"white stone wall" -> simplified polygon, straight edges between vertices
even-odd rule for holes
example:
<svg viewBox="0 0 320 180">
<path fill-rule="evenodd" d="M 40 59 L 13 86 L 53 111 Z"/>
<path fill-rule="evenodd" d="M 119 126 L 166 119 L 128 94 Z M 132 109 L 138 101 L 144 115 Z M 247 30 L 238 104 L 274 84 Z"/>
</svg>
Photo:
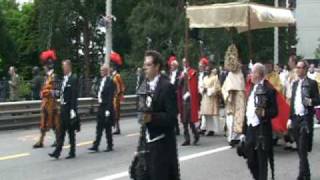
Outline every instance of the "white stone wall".
<svg viewBox="0 0 320 180">
<path fill-rule="evenodd" d="M 297 0 L 297 5 L 295 13 L 296 14 L 297 24 L 297 36 L 298 40 L 297 49 L 297 54 L 302 56 L 307 59 L 314 59 L 315 57 L 314 53 L 316 48 L 318 47 L 320 43 L 319 38 L 320 40 L 320 0 Z"/>
</svg>

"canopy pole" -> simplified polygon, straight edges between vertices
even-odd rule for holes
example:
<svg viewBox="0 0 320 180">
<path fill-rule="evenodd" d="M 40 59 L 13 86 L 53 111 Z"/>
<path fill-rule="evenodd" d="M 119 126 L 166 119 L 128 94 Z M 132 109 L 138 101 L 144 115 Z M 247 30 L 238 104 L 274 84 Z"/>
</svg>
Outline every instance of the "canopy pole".
<svg viewBox="0 0 320 180">
<path fill-rule="evenodd" d="M 278 64 L 279 62 L 279 29 L 280 28 L 276 27 L 274 29 L 274 64 Z M 278 0 L 275 0 L 275 7 L 279 7 L 279 3 Z"/>
<path fill-rule="evenodd" d="M 185 11 L 186 15 L 185 30 L 185 35 L 184 50 L 184 58 L 188 61 L 189 61 L 188 56 L 189 39 L 189 18 L 187 16 L 187 11 L 188 3 L 186 0 Z"/>
<path fill-rule="evenodd" d="M 250 1 L 248 4 L 248 18 L 247 16 L 248 26 L 247 37 L 249 52 L 249 61 L 252 60 L 253 60 L 253 59 L 254 55 L 253 57 L 252 41 L 251 26 L 251 20 L 250 15 L 251 17 L 250 8 Z"/>
</svg>

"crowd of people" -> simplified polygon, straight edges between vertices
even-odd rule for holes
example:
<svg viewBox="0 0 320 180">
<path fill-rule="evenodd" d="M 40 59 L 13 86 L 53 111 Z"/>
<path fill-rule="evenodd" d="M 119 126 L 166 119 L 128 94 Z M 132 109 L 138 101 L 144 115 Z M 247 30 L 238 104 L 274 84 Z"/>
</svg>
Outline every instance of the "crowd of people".
<svg viewBox="0 0 320 180">
<path fill-rule="evenodd" d="M 273 148 L 280 138 L 284 140 L 286 150 L 297 151 L 299 159 L 299 172 L 297 180 L 309 180 L 311 175 L 308 159 L 308 153 L 312 151 L 314 115 L 320 119 L 320 100 L 319 96 L 320 80 L 320 72 L 313 64 L 309 65 L 306 61 L 300 60 L 295 56 L 290 56 L 287 66 L 274 65 L 270 63 L 263 64 L 258 62 L 247 65 L 248 72 L 243 70 L 244 65 L 239 61 L 239 54 L 235 45 L 230 45 L 225 55 L 224 67 L 215 67 L 214 61 L 202 56 L 198 64 L 198 69 L 192 68 L 188 59 L 183 58 L 180 63 L 176 56 L 170 56 L 167 62 L 168 71 L 164 71 L 165 67 L 161 54 L 156 51 L 146 51 L 143 68 L 137 68 L 137 81 L 136 85 L 138 118 L 141 125 L 141 131 L 136 155 L 130 167 L 130 174 L 133 179 L 170 180 L 180 180 L 177 144 L 176 136 L 181 134 L 180 123 L 183 128 L 184 141 L 180 146 L 198 145 L 202 136 L 224 136 L 231 147 L 236 147 L 238 155 L 246 159 L 249 170 L 255 180 L 267 180 L 268 174 L 268 163 L 270 164 L 272 179 L 274 179 L 274 155 Z M 56 140 L 52 146 L 56 149 L 48 155 L 53 158 L 59 159 L 63 146 L 66 132 L 69 136 L 70 148 L 68 159 L 76 158 L 76 133 L 82 129 L 77 109 L 78 103 L 78 78 L 72 71 L 72 62 L 67 59 L 62 61 L 63 78 L 61 88 L 56 87 L 56 78 L 54 66 L 58 61 L 54 51 L 50 50 L 41 53 L 40 58 L 46 73 L 45 77 L 39 76 L 39 68 L 33 68 L 35 89 L 34 98 L 41 100 L 40 138 L 32 147 L 41 149 L 44 145 L 44 139 L 47 132 L 52 129 L 56 136 Z M 120 125 L 120 105 L 125 89 L 119 70 L 122 63 L 121 59 L 111 57 L 111 65 L 101 65 L 99 84 L 95 89 L 98 107 L 95 140 L 89 150 L 97 153 L 104 130 L 106 135 L 106 152 L 114 151 L 113 134 L 121 134 Z M 13 66 L 9 70 L 10 78 L 10 99 L 15 100 L 18 76 Z M 191 138 L 190 129 L 193 137 Z"/>
<path fill-rule="evenodd" d="M 142 111 L 142 115 L 139 116 L 144 124 L 147 138 L 145 149 L 159 156 L 148 162 L 153 164 L 151 169 L 159 166 L 157 158 L 171 157 L 171 161 L 161 165 L 169 168 L 154 173 L 159 175 L 160 179 L 177 179 L 170 176 L 170 172 L 176 175 L 176 157 L 172 158 L 174 148 L 169 152 L 162 152 L 163 146 L 173 146 L 169 143 L 169 139 L 173 139 L 173 134 L 165 131 L 174 131 L 175 135 L 180 135 L 180 122 L 183 128 L 184 141 L 181 146 L 198 145 L 201 136 L 225 135 L 227 141 L 231 147 L 236 147 L 239 156 L 243 156 L 247 161 L 248 168 L 255 180 L 268 180 L 268 164 L 270 164 L 272 180 L 275 178 L 274 169 L 274 154 L 273 147 L 283 138 L 284 150 L 297 151 L 299 159 L 299 172 L 297 180 L 309 180 L 311 176 L 308 158 L 308 153 L 312 151 L 314 116 L 318 110 L 320 102 L 319 91 L 319 83 L 320 74 L 313 64 L 309 65 L 307 61 L 299 59 L 295 56 L 290 56 L 287 66 L 274 65 L 270 63 L 263 64 L 258 62 L 254 64 L 250 62 L 247 73 L 243 71 L 243 66 L 240 62 L 236 45 L 231 45 L 226 52 L 224 64 L 224 69 L 214 67 L 214 63 L 205 57 L 200 58 L 197 70 L 191 67 L 188 59 L 182 59 L 182 66 L 174 55 L 167 60 L 168 72 L 164 71 L 161 65 L 153 62 L 153 65 L 160 73 L 147 78 L 146 82 L 151 87 L 161 80 L 166 79 L 175 93 L 176 109 L 172 105 L 173 101 L 167 102 L 161 99 L 162 110 L 152 108 L 147 111 Z M 159 98 L 157 87 L 150 91 L 156 93 L 149 98 L 158 105 Z M 144 69 L 146 74 L 150 65 L 146 63 L 148 55 L 146 55 Z M 154 131 L 158 133 L 150 140 L 148 134 Z M 166 116 L 157 116 L 159 112 L 164 113 L 171 113 Z M 193 135 L 193 140 L 191 143 L 190 129 Z M 158 54 L 151 56 L 154 61 Z M 145 93 L 137 94 L 141 96 Z M 173 96 L 169 94 L 165 97 Z"/>
<path fill-rule="evenodd" d="M 38 141 L 33 146 L 33 148 L 40 148 L 44 147 L 44 139 L 47 131 L 51 129 L 53 130 L 56 136 L 56 141 L 51 145 L 56 149 L 48 156 L 58 159 L 61 153 L 66 133 L 68 133 L 70 145 L 70 150 L 69 155 L 65 158 L 70 159 L 76 157 L 76 132 L 80 132 L 81 128 L 80 118 L 78 114 L 78 78 L 76 74 L 72 72 L 72 65 L 71 61 L 67 59 L 62 61 L 63 78 L 61 88 L 58 88 L 56 83 L 57 79 L 54 67 L 57 62 L 57 58 L 55 52 L 50 50 L 41 53 L 40 58 L 45 70 L 46 74 L 44 78 L 44 82 L 39 93 L 41 100 L 40 136 Z M 96 89 L 96 95 L 99 106 L 97 116 L 96 137 L 92 147 L 88 149 L 91 151 L 99 151 L 99 146 L 103 131 L 106 130 L 107 146 L 106 151 L 108 152 L 113 150 L 113 143 L 112 134 L 121 134 L 119 121 L 120 119 L 120 102 L 123 98 L 125 87 L 121 77 L 119 73 L 119 69 L 122 64 L 122 59 L 111 57 L 111 63 L 110 67 L 105 65 L 101 66 L 100 73 L 101 77 L 99 81 L 99 85 Z M 111 132 L 114 125 L 115 131 Z M 41 77 L 36 78 L 41 80 Z"/>
</svg>

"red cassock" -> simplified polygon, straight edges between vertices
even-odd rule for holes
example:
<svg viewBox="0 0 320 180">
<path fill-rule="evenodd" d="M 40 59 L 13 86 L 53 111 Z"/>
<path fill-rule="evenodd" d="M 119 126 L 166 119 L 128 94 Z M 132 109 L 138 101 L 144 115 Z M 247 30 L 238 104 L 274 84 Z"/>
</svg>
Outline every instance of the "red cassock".
<svg viewBox="0 0 320 180">
<path fill-rule="evenodd" d="M 288 131 L 287 128 L 287 122 L 289 118 L 290 114 L 290 106 L 286 101 L 285 97 L 279 92 L 274 88 L 276 91 L 276 96 L 278 108 L 278 115 L 274 118 L 272 120 L 272 127 L 274 132 L 279 133 L 284 133 Z M 248 78 L 246 84 L 246 92 L 247 96 L 249 95 L 252 84 L 253 85 L 250 78 Z M 269 83 L 273 88 L 273 86 L 268 80 L 267 83 Z"/>
<path fill-rule="evenodd" d="M 198 88 L 198 82 L 197 73 L 195 69 L 189 68 L 188 73 L 188 82 L 190 95 L 191 105 L 191 119 L 193 123 L 198 122 L 199 120 L 199 115 L 198 115 L 200 107 L 200 100 Z"/>
</svg>

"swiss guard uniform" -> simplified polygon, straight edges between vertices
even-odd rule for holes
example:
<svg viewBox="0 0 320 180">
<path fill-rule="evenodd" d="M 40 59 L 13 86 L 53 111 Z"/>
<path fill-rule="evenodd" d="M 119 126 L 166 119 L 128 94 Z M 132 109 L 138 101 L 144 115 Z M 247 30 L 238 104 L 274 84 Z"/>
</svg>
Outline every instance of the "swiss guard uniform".
<svg viewBox="0 0 320 180">
<path fill-rule="evenodd" d="M 41 133 L 40 137 L 38 141 L 33 147 L 36 148 L 42 148 L 43 146 L 44 138 L 48 130 L 52 129 L 55 131 L 56 139 L 58 135 L 60 127 L 59 115 L 58 110 L 58 106 L 56 98 L 53 92 L 56 90 L 55 85 L 54 63 L 57 59 L 55 52 L 51 50 L 47 50 L 49 51 L 42 52 L 40 56 L 41 61 L 46 68 L 46 79 L 41 91 L 41 97 L 42 99 L 41 104 L 41 108 L 40 129 Z M 53 146 L 55 145 L 54 143 Z"/>
<path fill-rule="evenodd" d="M 123 97 L 125 90 L 125 85 L 121 76 L 119 72 L 120 67 L 123 63 L 122 59 L 118 53 L 114 52 L 112 52 L 110 56 L 111 64 L 112 67 L 113 65 L 113 70 L 111 75 L 116 88 L 115 89 L 115 93 L 113 102 L 114 110 L 114 114 L 115 132 L 112 134 L 121 134 L 120 125 L 119 123 L 120 119 L 120 107 L 121 101 L 123 98 Z"/>
</svg>

